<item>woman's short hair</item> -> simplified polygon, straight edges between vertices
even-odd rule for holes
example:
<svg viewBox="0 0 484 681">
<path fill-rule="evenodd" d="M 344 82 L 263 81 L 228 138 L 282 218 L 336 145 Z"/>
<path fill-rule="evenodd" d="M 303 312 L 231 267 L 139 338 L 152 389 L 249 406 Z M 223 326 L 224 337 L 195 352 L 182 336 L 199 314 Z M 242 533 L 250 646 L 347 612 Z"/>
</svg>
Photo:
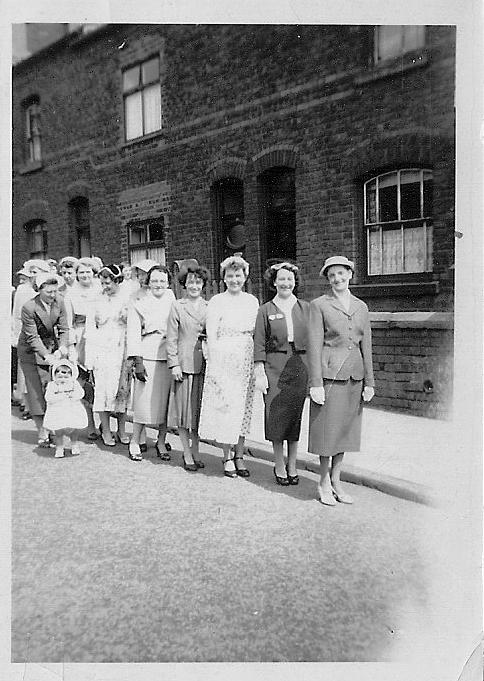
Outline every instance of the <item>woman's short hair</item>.
<svg viewBox="0 0 484 681">
<path fill-rule="evenodd" d="M 295 281 L 295 286 L 293 292 L 297 296 L 297 292 L 302 282 L 298 266 L 294 263 L 288 260 L 280 260 L 282 261 L 273 263 L 264 271 L 264 279 L 272 291 L 276 290 L 275 283 L 278 271 L 281 269 L 285 269 L 293 273 Z"/>
<path fill-rule="evenodd" d="M 106 276 L 110 278 L 114 283 L 118 284 L 122 282 L 124 278 L 121 269 L 116 263 L 112 263 L 107 265 L 103 265 L 99 271 L 99 276 Z"/>
<path fill-rule="evenodd" d="M 221 277 L 223 278 L 227 270 L 230 269 L 237 271 L 238 270 L 242 270 L 246 279 L 249 274 L 249 263 L 242 257 L 237 255 L 233 255 L 226 258 L 220 265 L 220 269 Z"/>
<path fill-rule="evenodd" d="M 149 270 L 147 274 L 146 284 L 147 286 L 150 282 L 151 276 L 154 271 L 158 271 L 164 273 L 166 273 L 168 278 L 168 286 L 171 282 L 171 275 L 167 267 L 163 265 L 157 264 L 156 264 Z"/>
<path fill-rule="evenodd" d="M 189 274 L 194 274 L 198 278 L 202 279 L 204 288 L 210 277 L 210 273 L 206 267 L 198 265 L 191 264 L 181 269 L 177 276 L 179 283 L 185 288 L 187 278 Z"/>
</svg>

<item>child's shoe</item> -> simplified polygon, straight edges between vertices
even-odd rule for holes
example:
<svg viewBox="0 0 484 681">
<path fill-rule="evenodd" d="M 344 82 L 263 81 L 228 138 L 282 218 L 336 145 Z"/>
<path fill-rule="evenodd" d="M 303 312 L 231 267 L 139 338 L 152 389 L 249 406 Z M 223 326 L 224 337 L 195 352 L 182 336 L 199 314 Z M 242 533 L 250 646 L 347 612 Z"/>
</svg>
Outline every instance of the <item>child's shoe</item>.
<svg viewBox="0 0 484 681">
<path fill-rule="evenodd" d="M 70 436 L 66 435 L 64 435 L 63 438 L 63 443 L 64 449 L 72 450 L 72 445 Z"/>
<path fill-rule="evenodd" d="M 77 456 L 81 454 L 80 443 L 77 441 L 73 441 L 72 444 L 71 448 L 71 452 L 73 456 Z"/>
<path fill-rule="evenodd" d="M 56 446 L 54 457 L 57 458 L 63 458 L 64 456 L 64 447 L 62 446 Z"/>
</svg>

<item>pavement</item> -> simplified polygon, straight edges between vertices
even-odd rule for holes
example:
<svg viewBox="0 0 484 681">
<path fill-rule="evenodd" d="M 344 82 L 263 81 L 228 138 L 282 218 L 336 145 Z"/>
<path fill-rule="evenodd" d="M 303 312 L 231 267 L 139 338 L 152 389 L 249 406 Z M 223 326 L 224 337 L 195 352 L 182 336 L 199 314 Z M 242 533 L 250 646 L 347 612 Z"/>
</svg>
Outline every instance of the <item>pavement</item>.
<svg viewBox="0 0 484 681">
<path fill-rule="evenodd" d="M 363 417 L 361 452 L 346 452 L 343 465 L 342 479 L 355 484 L 363 485 L 400 498 L 436 507 L 448 483 L 446 462 L 452 458 L 455 430 L 453 422 L 376 409 L 365 405 Z M 265 460 L 272 460 L 272 445 L 264 439 L 262 394 L 256 393 L 251 431 L 246 443 L 252 455 Z M 298 467 L 318 474 L 319 458 L 307 452 L 309 407 L 308 399 L 304 409 L 298 456 Z"/>
</svg>

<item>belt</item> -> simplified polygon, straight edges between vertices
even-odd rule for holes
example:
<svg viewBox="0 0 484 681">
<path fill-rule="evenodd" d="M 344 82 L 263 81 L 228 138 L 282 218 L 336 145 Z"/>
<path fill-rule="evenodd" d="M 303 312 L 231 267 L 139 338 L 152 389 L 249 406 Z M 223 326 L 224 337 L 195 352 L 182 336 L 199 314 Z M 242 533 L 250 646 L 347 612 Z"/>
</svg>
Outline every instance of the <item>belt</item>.
<svg viewBox="0 0 484 681">
<path fill-rule="evenodd" d="M 306 354 L 306 350 L 297 350 L 293 342 L 289 342 L 289 344 L 292 354 Z M 288 350 L 282 349 L 276 349 L 272 350 L 271 350 L 266 354 L 288 354 Z"/>
</svg>

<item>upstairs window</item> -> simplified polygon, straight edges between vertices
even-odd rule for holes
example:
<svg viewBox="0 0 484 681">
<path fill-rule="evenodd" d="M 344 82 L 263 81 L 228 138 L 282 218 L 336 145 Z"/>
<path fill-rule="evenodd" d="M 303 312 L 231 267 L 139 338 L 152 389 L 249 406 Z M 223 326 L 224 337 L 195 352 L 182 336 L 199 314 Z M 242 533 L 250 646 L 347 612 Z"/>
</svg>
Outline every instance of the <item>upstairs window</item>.
<svg viewBox="0 0 484 681">
<path fill-rule="evenodd" d="M 24 226 L 27 234 L 28 248 L 30 258 L 35 259 L 46 259 L 47 257 L 48 244 L 47 235 L 47 228 L 46 223 L 42 220 L 34 220 L 29 222 Z"/>
<path fill-rule="evenodd" d="M 90 221 L 89 223 L 89 202 L 87 198 L 83 197 L 78 197 L 69 202 L 69 213 L 71 232 L 73 237 L 75 253 L 77 257 L 91 257 Z"/>
<path fill-rule="evenodd" d="M 154 220 L 147 220 L 128 224 L 128 238 L 130 262 L 133 265 L 142 260 L 147 259 L 151 259 L 162 265 L 166 265 L 165 246 L 164 221 L 162 216 Z"/>
<path fill-rule="evenodd" d="M 27 162 L 41 161 L 41 144 L 40 121 L 40 104 L 37 98 L 26 103 L 25 108 L 25 124 L 26 150 L 25 154 Z"/>
<path fill-rule="evenodd" d="M 367 241 L 367 275 L 386 275 L 428 272 L 432 270 L 432 171 L 423 169 L 402 169 L 373 177 L 364 184 L 364 218 Z"/>
<path fill-rule="evenodd" d="M 138 138 L 162 129 L 161 102 L 160 66 L 160 56 L 156 56 L 146 61 L 142 62 L 123 71 L 123 93 L 124 105 L 125 137 L 127 141 Z"/>
<path fill-rule="evenodd" d="M 375 26 L 374 59 L 375 63 L 393 59 L 400 57 L 406 53 L 423 48 L 425 44 L 425 26 L 391 25 L 386 26 Z"/>
</svg>

